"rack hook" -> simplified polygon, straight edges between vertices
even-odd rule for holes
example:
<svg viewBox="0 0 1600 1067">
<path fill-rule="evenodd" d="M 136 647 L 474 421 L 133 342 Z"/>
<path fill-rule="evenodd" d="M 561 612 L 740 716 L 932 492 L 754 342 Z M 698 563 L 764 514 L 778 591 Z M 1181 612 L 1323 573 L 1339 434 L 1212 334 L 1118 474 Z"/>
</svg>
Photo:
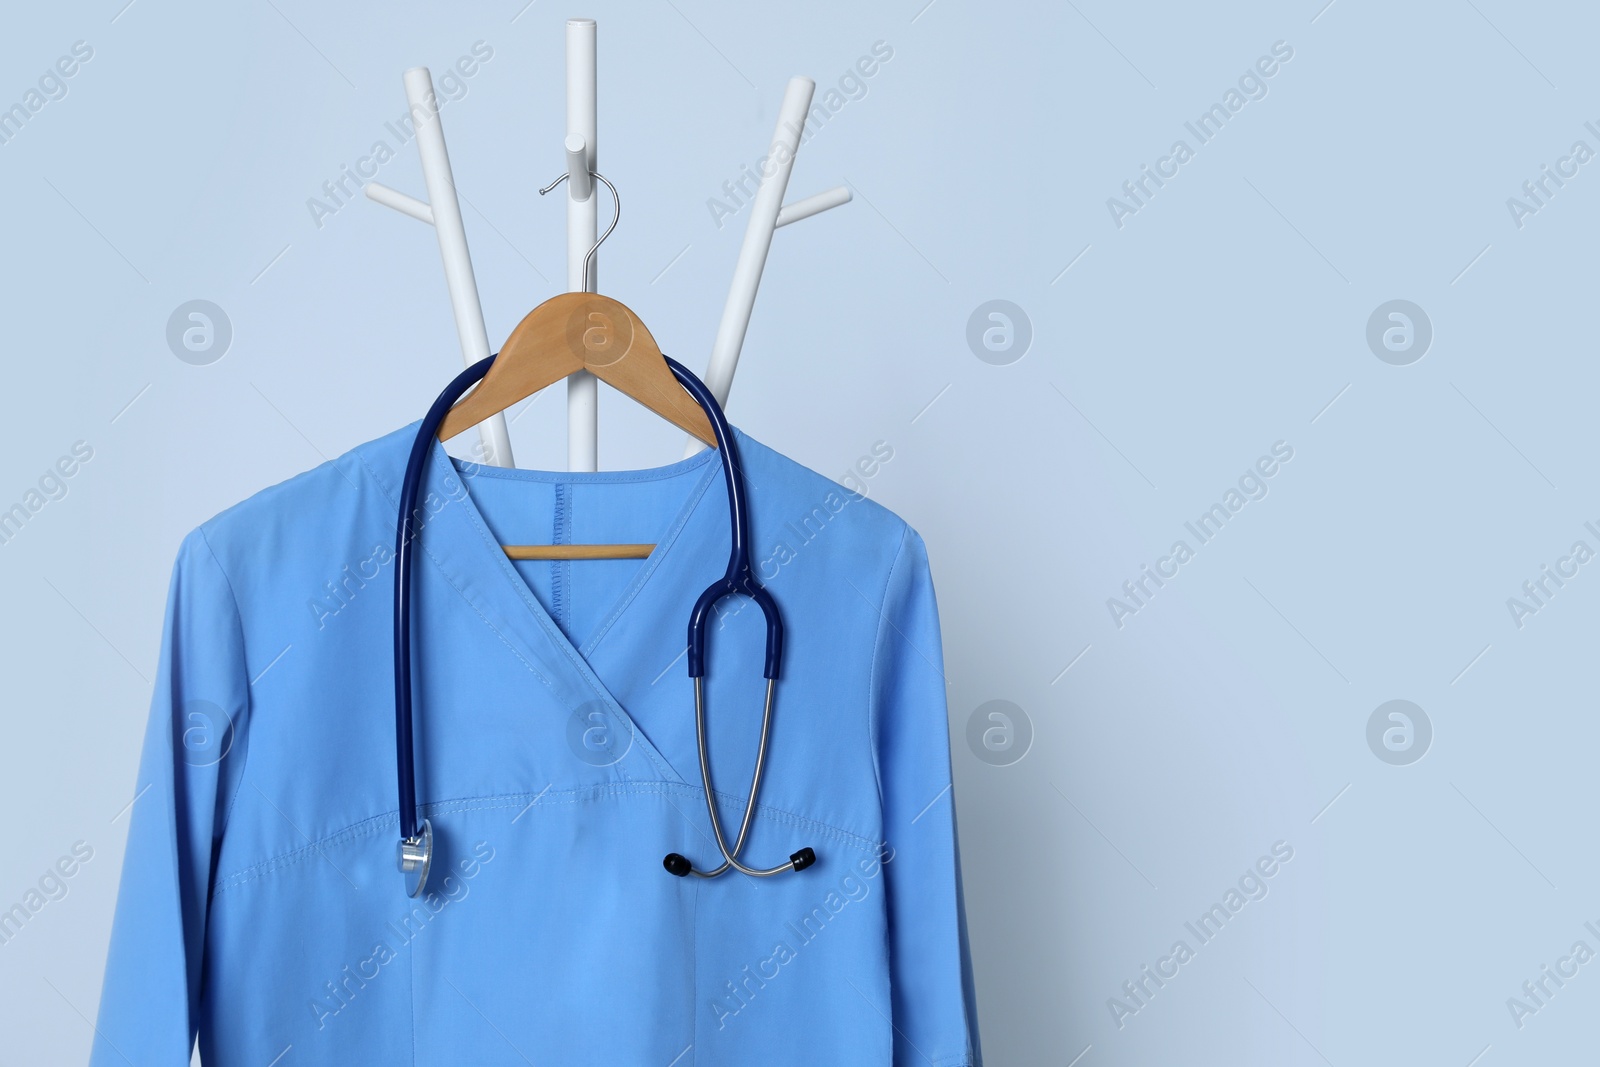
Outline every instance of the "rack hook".
<svg viewBox="0 0 1600 1067">
<path fill-rule="evenodd" d="M 601 174 L 591 170 L 589 174 L 606 185 L 613 197 L 614 207 L 613 218 L 604 232 L 584 256 L 582 279 L 582 291 L 589 291 L 589 279 L 591 262 L 598 249 L 612 233 L 620 219 L 620 198 L 615 186 Z M 538 191 L 542 197 L 570 178 L 570 173 L 565 173 Z"/>
</svg>

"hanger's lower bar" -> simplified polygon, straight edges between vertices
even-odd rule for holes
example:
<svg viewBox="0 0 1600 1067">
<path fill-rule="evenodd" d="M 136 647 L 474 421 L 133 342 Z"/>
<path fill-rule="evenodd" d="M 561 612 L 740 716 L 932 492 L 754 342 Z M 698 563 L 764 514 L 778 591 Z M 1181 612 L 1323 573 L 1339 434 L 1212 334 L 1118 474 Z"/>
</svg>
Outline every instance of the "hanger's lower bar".
<svg viewBox="0 0 1600 1067">
<path fill-rule="evenodd" d="M 502 546 L 507 556 L 514 560 L 579 560 L 602 559 L 645 559 L 657 547 L 653 544 L 564 544 L 560 545 L 512 545 Z"/>
</svg>

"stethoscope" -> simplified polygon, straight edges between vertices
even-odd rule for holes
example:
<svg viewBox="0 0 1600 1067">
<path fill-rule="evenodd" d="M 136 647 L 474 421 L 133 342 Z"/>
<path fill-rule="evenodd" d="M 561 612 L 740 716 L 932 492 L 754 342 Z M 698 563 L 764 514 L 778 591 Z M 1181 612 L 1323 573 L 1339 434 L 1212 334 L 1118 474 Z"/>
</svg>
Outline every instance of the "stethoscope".
<svg viewBox="0 0 1600 1067">
<path fill-rule="evenodd" d="M 673 374 L 708 416 L 721 455 L 729 502 L 731 550 L 727 573 L 701 593 L 689 617 L 687 653 L 688 673 L 693 680 L 698 754 L 710 826 L 724 861 L 714 869 L 698 870 L 686 856 L 675 852 L 664 857 L 663 866 L 671 875 L 715 878 L 731 868 L 756 878 L 805 869 L 816 861 L 815 851 L 807 846 L 792 854 L 787 862 L 771 868 L 753 868 L 738 860 L 753 818 L 767 753 L 775 685 L 782 651 L 783 627 L 775 600 L 756 580 L 749 559 L 749 520 L 746 490 L 737 445 L 719 404 L 704 383 L 675 360 L 665 359 Z M 727 844 L 712 787 L 705 728 L 703 684 L 705 671 L 706 622 L 716 602 L 729 595 L 745 595 L 762 608 L 766 626 L 764 678 L 767 682 L 757 759 L 739 832 L 731 849 Z M 411 652 L 411 577 L 415 531 L 411 522 L 431 449 L 441 423 L 455 402 L 487 373 L 495 358 L 491 356 L 467 368 L 446 387 L 423 418 L 412 447 L 402 485 L 397 530 L 394 632 L 395 717 L 400 830 L 399 861 L 409 897 L 418 897 L 426 884 L 434 852 L 434 837 L 429 819 L 418 819 L 415 780 Z"/>
</svg>

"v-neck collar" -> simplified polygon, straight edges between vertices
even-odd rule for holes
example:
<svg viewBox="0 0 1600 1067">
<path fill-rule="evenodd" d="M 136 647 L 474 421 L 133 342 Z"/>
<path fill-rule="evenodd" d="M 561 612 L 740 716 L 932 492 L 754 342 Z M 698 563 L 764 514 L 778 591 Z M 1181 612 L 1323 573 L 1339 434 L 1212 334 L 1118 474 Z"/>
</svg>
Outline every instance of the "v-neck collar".
<svg viewBox="0 0 1600 1067">
<path fill-rule="evenodd" d="M 581 648 L 564 632 L 508 558 L 471 495 L 470 481 L 477 475 L 460 471 L 437 440 L 430 448 L 428 477 L 422 495 L 456 483 L 464 488 L 422 527 L 424 552 L 478 614 L 559 696 L 601 700 L 619 720 L 627 723 L 634 737 L 633 748 L 642 751 L 662 777 L 679 782 L 685 781 L 661 754 L 591 666 L 591 658 L 615 623 L 624 616 L 653 578 L 681 555 L 708 541 L 704 523 L 695 523 L 696 538 L 684 536 L 712 484 L 721 480 L 720 452 L 709 448 L 676 463 L 650 469 L 600 472 L 557 472 L 511 468 L 486 468 L 495 476 L 527 481 L 595 484 L 668 479 L 700 468 L 681 505 L 647 558 Z M 710 569 L 721 572 L 720 557 Z"/>
</svg>

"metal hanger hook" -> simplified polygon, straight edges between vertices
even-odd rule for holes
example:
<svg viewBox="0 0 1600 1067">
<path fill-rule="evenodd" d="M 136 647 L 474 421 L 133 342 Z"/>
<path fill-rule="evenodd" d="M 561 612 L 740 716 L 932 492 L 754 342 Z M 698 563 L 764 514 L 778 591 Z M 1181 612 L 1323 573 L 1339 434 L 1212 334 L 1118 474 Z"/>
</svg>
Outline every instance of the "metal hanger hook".
<svg viewBox="0 0 1600 1067">
<path fill-rule="evenodd" d="M 582 291 L 589 291 L 589 280 L 591 263 L 598 249 L 612 233 L 620 220 L 620 198 L 615 186 L 599 172 L 591 170 L 589 174 L 607 186 L 613 198 L 614 206 L 614 214 L 610 224 L 585 255 L 582 274 Z M 541 196 L 547 194 L 569 178 L 570 174 L 565 173 L 538 191 Z"/>
</svg>

